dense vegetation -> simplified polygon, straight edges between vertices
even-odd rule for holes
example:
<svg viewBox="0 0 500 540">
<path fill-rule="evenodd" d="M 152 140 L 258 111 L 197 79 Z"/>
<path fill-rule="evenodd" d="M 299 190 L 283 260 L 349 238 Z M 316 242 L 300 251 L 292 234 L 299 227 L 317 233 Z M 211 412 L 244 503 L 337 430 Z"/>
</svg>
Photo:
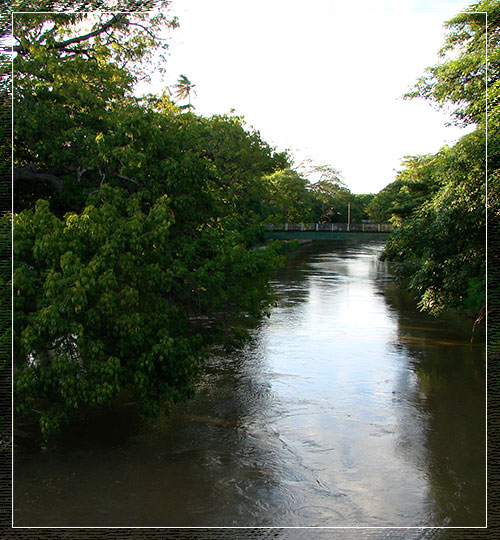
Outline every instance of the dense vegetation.
<svg viewBox="0 0 500 540">
<path fill-rule="evenodd" d="M 144 411 L 153 414 L 191 394 L 194 377 L 205 354 L 214 346 L 234 347 L 242 343 L 249 323 L 262 316 L 272 300 L 267 281 L 282 260 L 277 243 L 258 250 L 264 223 L 303 222 L 346 222 L 349 206 L 352 220 L 391 221 L 399 227 L 386 248 L 386 257 L 399 262 L 399 278 L 419 295 L 421 308 L 436 314 L 447 308 L 465 308 L 478 317 L 484 305 L 485 143 L 485 16 L 470 13 L 453 18 L 443 54 L 449 49 L 459 52 L 429 70 L 409 95 L 457 105 L 454 115 L 459 123 L 477 125 L 475 131 L 435 155 L 407 157 L 395 181 L 377 195 L 353 195 L 332 167 L 294 168 L 290 156 L 276 151 L 234 114 L 206 118 L 197 114 L 190 97 L 195 85 L 183 74 L 173 92 L 137 97 L 133 89 L 168 45 L 157 37 L 162 29 L 177 27 L 177 19 L 168 17 L 168 2 L 162 2 L 162 14 L 27 13 L 14 17 L 14 139 L 14 386 L 16 414 L 36 416 L 45 437 L 82 406 L 96 407 L 113 401 L 123 389 L 133 392 Z M 489 10 L 489 110 L 490 212 L 498 214 L 497 180 L 498 132 L 498 2 L 481 2 L 474 10 Z"/>
<path fill-rule="evenodd" d="M 399 226 L 386 247 L 385 257 L 398 262 L 398 274 L 401 281 L 418 296 L 420 308 L 436 315 L 447 309 L 454 309 L 473 315 L 479 321 L 485 316 L 486 254 L 485 250 L 486 220 L 486 174 L 488 169 L 490 218 L 498 217 L 498 197 L 499 115 L 498 98 L 500 63 L 499 38 L 500 12 L 499 1 L 484 1 L 469 8 L 468 13 L 461 13 L 447 23 L 448 34 L 441 52 L 443 61 L 427 70 L 406 97 L 429 99 L 439 107 L 452 106 L 454 120 L 458 125 L 475 125 L 474 131 L 464 136 L 453 147 L 444 147 L 434 155 L 407 157 L 403 163 L 404 167 L 394 182 L 381 191 L 369 204 L 368 211 L 374 219 L 389 220 Z M 489 118 L 486 117 L 486 94 L 487 84 L 489 97 Z M 486 50 L 489 64 L 486 73 Z M 488 11 L 488 25 L 485 17 L 484 11 Z M 486 162 L 486 144 L 488 144 L 488 159 Z"/>
<path fill-rule="evenodd" d="M 267 177 L 269 190 L 268 195 L 266 221 L 270 223 L 345 223 L 350 219 L 353 223 L 368 219 L 367 206 L 374 196 L 373 194 L 353 194 L 343 183 L 338 172 L 325 164 L 304 169 L 299 171 L 288 168 L 284 170 L 280 170 Z"/>
<path fill-rule="evenodd" d="M 301 221 L 346 221 L 347 203 L 352 203 L 352 220 L 361 219 L 368 199 L 351 194 L 331 167 L 315 167 L 313 172 L 323 176 L 315 185 L 291 168 L 290 156 L 275 151 L 237 115 L 205 117 L 195 114 L 190 95 L 194 86 L 185 75 L 180 75 L 173 100 L 169 88 L 161 95 L 135 96 L 133 87 L 151 68 L 155 53 L 167 47 L 157 36 L 162 29 L 176 27 L 177 20 L 164 15 L 130 14 L 27 13 L 14 17 L 14 143 L 14 370 L 15 413 L 36 416 L 45 437 L 60 427 L 61 422 L 83 406 L 97 407 L 115 399 L 124 388 L 133 393 L 145 412 L 154 414 L 192 393 L 193 378 L 205 353 L 213 346 L 235 347 L 244 340 L 249 322 L 263 315 L 272 299 L 267 281 L 281 260 L 278 243 L 257 250 L 265 222 Z"/>
<path fill-rule="evenodd" d="M 257 228 L 262 219 L 263 177 L 287 166 L 286 156 L 274 152 L 255 132 L 245 130 L 239 117 L 206 118 L 182 111 L 167 96 L 135 98 L 132 89 L 153 50 L 161 44 L 155 36 L 160 27 L 175 26 L 175 21 L 136 13 L 131 15 L 33 14 L 15 17 L 15 146 L 14 287 L 15 309 L 15 410 L 23 415 L 36 411 L 44 435 L 58 428 L 60 422 L 82 405 L 96 406 L 113 400 L 124 387 L 132 390 L 145 411 L 155 412 L 187 395 L 204 350 L 215 343 L 231 346 L 240 340 L 248 318 L 259 317 L 270 300 L 267 282 L 279 259 L 276 249 L 253 250 Z"/>
</svg>

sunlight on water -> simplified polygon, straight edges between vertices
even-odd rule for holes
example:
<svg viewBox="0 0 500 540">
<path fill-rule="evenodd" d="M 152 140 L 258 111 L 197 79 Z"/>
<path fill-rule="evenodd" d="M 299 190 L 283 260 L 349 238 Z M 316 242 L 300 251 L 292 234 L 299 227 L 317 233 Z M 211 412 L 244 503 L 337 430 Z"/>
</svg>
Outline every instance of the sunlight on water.
<svg viewBox="0 0 500 540">
<path fill-rule="evenodd" d="M 368 526 L 483 525 L 485 516 L 484 415 L 484 351 L 481 344 L 470 344 L 470 323 L 462 327 L 418 313 L 413 302 L 395 287 L 388 267 L 377 259 L 383 244 L 343 242 L 317 243 L 293 256 L 273 282 L 279 300 L 270 317 L 259 324 L 245 349 L 231 356 L 211 358 L 200 381 L 195 398 L 177 407 L 171 417 L 144 423 L 138 419 L 132 407 L 113 409 L 88 424 L 74 425 L 44 451 L 28 440 L 19 442 L 15 462 L 15 517 L 17 525 L 252 526 Z"/>
</svg>

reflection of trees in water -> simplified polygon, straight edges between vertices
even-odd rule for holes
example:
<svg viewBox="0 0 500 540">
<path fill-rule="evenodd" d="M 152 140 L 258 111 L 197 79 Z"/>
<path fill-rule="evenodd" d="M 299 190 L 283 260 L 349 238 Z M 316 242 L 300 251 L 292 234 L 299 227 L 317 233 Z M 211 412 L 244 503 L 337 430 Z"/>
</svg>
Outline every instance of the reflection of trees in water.
<svg viewBox="0 0 500 540">
<path fill-rule="evenodd" d="M 396 451 L 411 463 L 426 479 L 428 485 L 429 517 L 427 524 L 466 526 L 483 525 L 485 512 L 484 495 L 485 462 L 484 455 L 484 366 L 481 346 L 469 346 L 470 326 L 466 322 L 463 327 L 446 323 L 419 312 L 409 296 L 395 286 L 386 264 L 373 259 L 370 263 L 369 273 L 397 325 L 397 339 L 390 346 L 402 364 L 394 390 L 394 409 L 400 415 Z M 238 416 L 250 425 L 265 423 L 266 411 L 276 411 L 277 404 L 266 382 L 266 367 L 259 358 L 241 354 L 234 366 L 236 379 L 227 384 L 229 403 L 238 410 Z M 279 283 L 282 292 L 280 304 L 287 307 L 308 300 L 310 291 L 304 284 L 314 270 L 314 261 L 333 250 L 338 258 L 354 256 L 357 249 L 344 244 L 332 246 L 316 244 L 301 250 L 280 272 Z M 280 477 L 283 473 L 283 449 L 273 446 L 272 437 L 267 434 L 257 443 L 257 449 L 248 447 L 249 438 L 245 437 L 237 451 L 244 455 L 252 456 L 269 454 L 266 483 L 280 500 Z M 286 496 L 282 493 L 281 502 L 286 504 Z M 213 398 L 220 399 L 220 393 Z"/>
<path fill-rule="evenodd" d="M 76 500 L 90 507 L 84 514 L 91 520 L 96 488 L 105 495 L 118 477 L 120 489 L 112 492 L 114 507 L 123 514 L 113 516 L 114 522 L 129 522 L 127 512 L 148 512 L 147 517 L 165 525 L 178 524 L 190 513 L 182 525 L 295 525 L 289 486 L 300 486 L 301 496 L 307 497 L 310 480 L 293 454 L 273 430 L 273 421 L 280 412 L 280 404 L 273 392 L 267 359 L 259 355 L 262 333 L 257 330 L 253 332 L 255 341 L 240 353 L 212 358 L 208 363 L 195 398 L 176 407 L 171 417 L 143 429 L 136 425 L 125 438 L 114 441 L 120 452 L 93 440 L 91 453 L 76 445 L 57 455 L 50 452 L 33 455 L 33 470 L 42 471 L 37 478 L 54 476 L 53 471 L 59 470 L 50 491 L 39 482 L 34 488 L 39 502 L 39 517 L 43 517 L 46 508 L 54 503 L 54 489 L 67 489 L 67 484 L 80 486 L 79 493 L 58 501 L 63 505 Z M 369 274 L 397 325 L 397 340 L 391 345 L 402 368 L 394 392 L 394 409 L 399 415 L 397 451 L 428 477 L 430 506 L 437 524 L 450 517 L 453 525 L 481 525 L 484 512 L 484 427 L 484 379 L 480 348 L 463 346 L 461 336 L 438 321 L 417 312 L 406 295 L 395 287 L 384 263 L 370 262 Z M 290 258 L 275 282 L 282 306 L 299 305 L 310 297 L 310 288 L 305 285 L 322 253 L 335 253 L 335 258 L 352 257 L 361 249 L 351 245 L 318 243 L 302 248 Z M 23 490 L 18 488 L 18 496 L 23 497 Z"/>
<path fill-rule="evenodd" d="M 283 481 L 288 479 L 287 466 L 291 459 L 278 436 L 270 426 L 272 418 L 280 410 L 272 391 L 265 359 L 256 354 L 259 349 L 254 340 L 241 351 L 228 355 L 211 358 L 206 367 L 204 380 L 199 385 L 195 398 L 184 407 L 178 408 L 173 416 L 166 421 L 169 442 L 166 459 L 187 453 L 187 463 L 199 462 L 200 468 L 190 479 L 195 490 L 197 481 L 210 488 L 210 505 L 206 511 L 190 520 L 190 524 L 221 526 L 244 526 L 278 524 L 282 522 L 291 501 L 288 493 L 283 487 Z"/>
<path fill-rule="evenodd" d="M 137 426 L 115 445 L 107 442 L 106 430 L 111 427 L 109 418 L 94 430 L 93 444 L 80 449 L 74 440 L 59 443 L 64 452 L 52 447 L 47 451 L 25 455 L 22 476 L 17 475 L 16 494 L 22 511 L 17 512 L 16 519 L 24 524 L 111 526 L 123 525 L 186 526 L 236 526 L 267 525 L 277 519 L 282 519 L 290 502 L 288 494 L 282 489 L 283 479 L 287 477 L 286 463 L 291 457 L 284 454 L 281 441 L 266 423 L 266 415 L 276 407 L 263 359 L 244 353 L 215 357 L 208 362 L 195 397 L 175 407 L 171 416 Z M 71 425 L 71 436 L 76 437 L 86 426 Z M 20 502 L 35 497 L 38 503 L 28 507 Z"/>
<path fill-rule="evenodd" d="M 396 287 L 387 264 L 374 258 L 369 262 L 369 277 L 377 287 L 376 294 L 381 295 L 397 327 L 394 343 L 389 345 L 400 363 L 394 394 L 394 409 L 398 415 L 398 438 L 396 451 L 411 463 L 425 478 L 428 485 L 429 517 L 428 524 L 464 526 L 484 525 L 485 511 L 485 431 L 484 427 L 485 407 L 484 363 L 482 357 L 482 347 L 478 344 L 469 346 L 472 323 L 437 319 L 419 312 L 408 294 Z M 348 264 L 342 264 L 342 259 L 356 256 L 358 248 L 350 244 L 314 244 L 283 269 L 280 278 L 281 286 L 286 288 L 286 302 L 298 303 L 305 299 L 303 282 L 314 270 L 314 261 L 321 260 L 323 254 L 335 252 L 336 268 L 348 268 Z M 379 249 L 374 245 L 374 253 Z"/>
<path fill-rule="evenodd" d="M 380 289 L 397 322 L 398 327 L 397 338 L 392 347 L 408 359 L 408 366 L 415 375 L 416 379 L 412 389 L 407 380 L 408 375 L 403 370 L 397 394 L 408 399 L 410 416 L 420 417 L 424 427 L 423 438 L 425 448 L 421 452 L 409 451 L 402 446 L 403 453 L 419 467 L 425 452 L 425 465 L 429 488 L 430 512 L 434 523 L 456 526 L 483 526 L 485 521 L 485 370 L 483 347 L 479 344 L 470 345 L 470 330 L 472 325 L 467 322 L 460 324 L 435 319 L 417 311 L 410 297 L 389 282 L 381 282 Z M 403 418 L 402 434 L 410 423 Z"/>
</svg>

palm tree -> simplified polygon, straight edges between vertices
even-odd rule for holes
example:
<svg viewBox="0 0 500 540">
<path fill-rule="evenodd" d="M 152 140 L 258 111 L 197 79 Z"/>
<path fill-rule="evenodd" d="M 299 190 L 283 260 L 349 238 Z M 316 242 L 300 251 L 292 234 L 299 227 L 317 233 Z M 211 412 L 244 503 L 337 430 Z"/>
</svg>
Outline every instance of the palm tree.
<svg viewBox="0 0 500 540">
<path fill-rule="evenodd" d="M 173 86 L 176 90 L 173 95 L 178 99 L 176 100 L 188 99 L 188 105 L 183 106 L 189 108 L 194 108 L 191 102 L 191 95 L 193 92 L 196 96 L 196 92 L 193 89 L 196 85 L 192 83 L 183 73 L 179 78 L 176 85 Z"/>
</svg>

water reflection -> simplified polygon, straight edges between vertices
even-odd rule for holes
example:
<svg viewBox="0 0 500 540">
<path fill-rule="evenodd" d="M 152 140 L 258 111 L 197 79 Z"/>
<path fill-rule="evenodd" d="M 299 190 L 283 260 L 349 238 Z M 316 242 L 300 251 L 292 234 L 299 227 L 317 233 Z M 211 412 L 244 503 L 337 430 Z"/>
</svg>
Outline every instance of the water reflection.
<svg viewBox="0 0 500 540">
<path fill-rule="evenodd" d="M 341 242 L 313 244 L 292 258 L 273 283 L 279 303 L 253 333 L 253 341 L 240 353 L 210 359 L 194 399 L 178 406 L 171 417 L 151 423 L 141 423 L 130 406 L 115 409 L 92 419 L 92 424 L 75 424 L 45 450 L 19 437 L 15 460 L 15 519 L 17 525 L 162 526 L 360 526 L 482 525 L 484 518 L 484 378 L 481 346 L 468 344 L 467 337 L 446 321 L 436 321 L 417 312 L 411 301 L 395 288 L 388 268 L 376 259 L 383 245 L 375 242 L 363 244 Z"/>
<path fill-rule="evenodd" d="M 397 316 L 398 326 L 398 338 L 390 345 L 396 354 L 407 354 L 414 377 L 414 388 L 412 393 L 403 385 L 403 391 L 410 398 L 413 409 L 426 418 L 425 427 L 426 458 L 424 465 L 427 471 L 429 516 L 434 522 L 459 526 L 484 526 L 486 501 L 485 482 L 486 467 L 485 442 L 485 417 L 486 411 L 484 345 L 480 342 L 470 343 L 473 323 L 433 319 L 415 311 L 411 299 L 389 283 L 384 288 L 385 297 Z"/>
</svg>

